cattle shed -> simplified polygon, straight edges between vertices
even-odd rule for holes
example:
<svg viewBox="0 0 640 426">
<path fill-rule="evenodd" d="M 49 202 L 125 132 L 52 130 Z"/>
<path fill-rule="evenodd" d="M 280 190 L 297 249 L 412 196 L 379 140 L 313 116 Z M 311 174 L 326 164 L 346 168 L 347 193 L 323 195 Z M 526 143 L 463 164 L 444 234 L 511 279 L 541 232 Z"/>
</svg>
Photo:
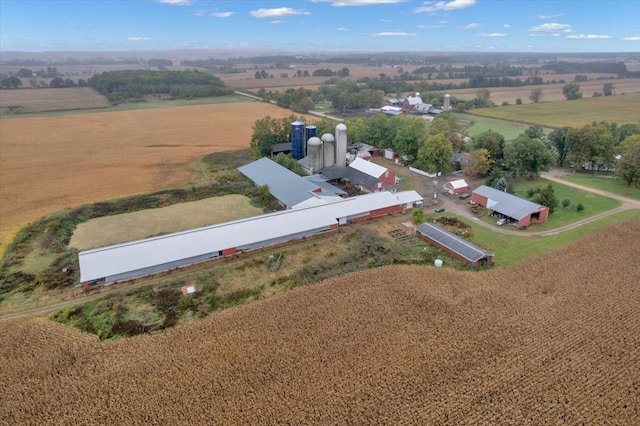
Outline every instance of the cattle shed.
<svg viewBox="0 0 640 426">
<path fill-rule="evenodd" d="M 317 206 L 292 210 L 287 210 L 166 235 L 84 251 L 78 254 L 81 281 L 85 287 L 97 284 L 107 284 L 153 274 L 194 264 L 244 251 L 266 247 L 329 231 L 337 230 L 339 225 L 344 225 L 351 221 L 373 218 L 405 210 L 409 205 L 413 205 L 422 201 L 422 197 L 416 191 L 406 191 L 397 194 L 382 192 L 364 195 Z"/>
<path fill-rule="evenodd" d="M 483 185 L 472 192 L 472 201 L 503 216 L 516 222 L 519 228 L 524 228 L 535 222 L 543 222 L 547 220 L 549 212 L 548 207 L 535 203 L 505 192 Z"/>
<path fill-rule="evenodd" d="M 493 263 L 493 254 L 434 224 L 428 223 L 423 223 L 415 229 L 420 237 L 456 258 L 472 267 L 482 266 Z"/>
</svg>

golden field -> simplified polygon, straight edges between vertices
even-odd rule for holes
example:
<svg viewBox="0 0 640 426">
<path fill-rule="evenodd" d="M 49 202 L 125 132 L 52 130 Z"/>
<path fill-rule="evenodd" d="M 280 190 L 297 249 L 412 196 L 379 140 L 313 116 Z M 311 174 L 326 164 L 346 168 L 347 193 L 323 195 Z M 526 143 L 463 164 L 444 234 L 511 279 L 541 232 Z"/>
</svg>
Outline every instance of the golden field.
<svg viewBox="0 0 640 426">
<path fill-rule="evenodd" d="M 0 323 L 0 381 L 4 387 L 0 415 L 2 424 L 401 424 L 501 425 L 600 424 L 637 425 L 640 414 L 640 269 L 633 256 L 640 252 L 640 221 L 616 224 L 563 249 L 508 267 L 478 273 L 420 267 L 386 267 L 340 277 L 211 315 L 199 321 L 156 334 L 105 342 L 39 317 Z"/>
<path fill-rule="evenodd" d="M 191 177 L 191 169 L 196 158 L 212 152 L 248 148 L 254 122 L 268 115 L 275 118 L 288 117 L 292 112 L 273 105 L 256 102 L 189 106 L 44 117 L 11 118 L 0 120 L 0 254 L 21 226 L 42 216 L 65 208 L 108 199 L 152 191 L 188 182 Z"/>
</svg>

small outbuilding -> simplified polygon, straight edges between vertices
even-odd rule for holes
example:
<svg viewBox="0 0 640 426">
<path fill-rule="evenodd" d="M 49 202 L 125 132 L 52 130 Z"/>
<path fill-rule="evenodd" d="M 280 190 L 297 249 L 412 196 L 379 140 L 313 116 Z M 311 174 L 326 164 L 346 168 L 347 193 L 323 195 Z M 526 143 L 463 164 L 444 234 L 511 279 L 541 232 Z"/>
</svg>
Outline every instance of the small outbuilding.
<svg viewBox="0 0 640 426">
<path fill-rule="evenodd" d="M 493 263 L 493 254 L 440 227 L 430 223 L 423 223 L 415 229 L 420 237 L 456 258 L 472 267 L 484 266 Z"/>
<path fill-rule="evenodd" d="M 460 179 L 456 180 L 447 182 L 444 186 L 445 190 L 451 195 L 457 195 L 465 193 L 469 191 L 469 187 L 464 179 Z"/>
</svg>

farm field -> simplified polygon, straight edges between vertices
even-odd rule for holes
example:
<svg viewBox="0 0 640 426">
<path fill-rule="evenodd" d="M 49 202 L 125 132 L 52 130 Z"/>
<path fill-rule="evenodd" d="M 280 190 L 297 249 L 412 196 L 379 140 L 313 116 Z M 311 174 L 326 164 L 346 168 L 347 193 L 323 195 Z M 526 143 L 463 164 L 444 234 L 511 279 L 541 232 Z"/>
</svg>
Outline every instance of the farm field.
<svg viewBox="0 0 640 426">
<path fill-rule="evenodd" d="M 78 249 L 83 250 L 147 238 L 154 236 L 193 229 L 195 228 L 263 214 L 262 209 L 252 206 L 248 198 L 242 195 L 234 194 L 178 204 L 160 208 L 143 210 L 137 212 L 101 217 L 80 224 L 74 232 L 69 245 Z"/>
<path fill-rule="evenodd" d="M 24 113 L 33 113 L 50 111 L 88 109 L 105 108 L 111 106 L 106 98 L 91 88 L 87 87 L 81 88 L 55 88 L 6 90 L 0 91 L 0 109 L 9 108 L 18 108 L 19 112 Z"/>
<path fill-rule="evenodd" d="M 567 174 L 561 178 L 570 182 L 608 192 L 640 201 L 640 188 L 632 186 L 628 187 L 611 173 L 604 173 L 600 172 L 597 176 L 593 177 L 593 173 Z"/>
<path fill-rule="evenodd" d="M 615 122 L 619 124 L 636 123 L 640 120 L 640 93 L 632 94 L 593 98 L 585 98 L 571 101 L 549 102 L 534 104 L 513 105 L 505 107 L 475 109 L 470 112 L 474 115 L 527 123 L 556 128 L 567 126 L 572 127 L 577 127 L 601 121 Z"/>
<path fill-rule="evenodd" d="M 0 323 L 1 382 L 6 384 L 0 417 L 11 424 L 119 423 L 252 424 L 288 423 L 334 424 L 344 422 L 363 424 L 635 424 L 640 416 L 640 317 L 637 307 L 640 302 L 640 266 L 617 251 L 622 245 L 631 253 L 640 251 L 640 220 L 613 225 L 564 248 L 508 267 L 476 273 L 412 266 L 375 269 L 329 280 L 208 316 L 203 320 L 156 334 L 105 342 L 39 317 Z"/>
<path fill-rule="evenodd" d="M 514 140 L 526 131 L 530 126 L 530 124 L 484 117 L 476 115 L 455 113 L 454 114 L 459 123 L 466 127 L 468 136 L 472 137 L 489 130 L 492 130 L 503 135 L 506 141 Z M 542 128 L 547 135 L 554 129 L 550 128 Z"/>
<path fill-rule="evenodd" d="M 2 118 L 2 137 L 0 144 L 0 253 L 22 226 L 44 215 L 70 207 L 92 202 L 148 192 L 186 183 L 191 179 L 191 171 L 195 159 L 208 153 L 248 148 L 254 122 L 268 115 L 275 118 L 288 117 L 292 112 L 273 105 L 259 102 L 203 105 L 45 117 Z"/>
<path fill-rule="evenodd" d="M 531 103 L 529 96 L 534 88 L 541 88 L 543 92 L 543 102 L 560 101 L 567 101 L 562 92 L 562 88 L 565 84 L 546 84 L 545 85 L 514 87 L 501 87 L 489 88 L 491 101 L 498 105 L 505 101 L 513 105 L 518 97 L 524 104 Z M 606 83 L 612 83 L 615 88 L 614 90 L 615 94 L 623 94 L 640 93 L 640 79 L 616 79 L 579 82 L 580 90 L 583 94 L 583 98 L 591 98 L 594 92 L 602 92 L 603 85 Z M 446 92 L 459 99 L 467 100 L 476 98 L 478 89 L 476 88 L 470 88 L 468 89 L 459 89 L 451 90 Z M 566 81 L 569 83 L 572 79 Z"/>
</svg>

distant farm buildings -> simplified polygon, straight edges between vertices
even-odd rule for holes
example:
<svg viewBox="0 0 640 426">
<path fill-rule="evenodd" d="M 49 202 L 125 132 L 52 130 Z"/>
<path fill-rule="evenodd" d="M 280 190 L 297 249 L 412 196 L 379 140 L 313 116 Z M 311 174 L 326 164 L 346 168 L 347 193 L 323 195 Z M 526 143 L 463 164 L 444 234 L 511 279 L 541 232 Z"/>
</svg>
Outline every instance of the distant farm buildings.
<svg viewBox="0 0 640 426">
<path fill-rule="evenodd" d="M 522 228 L 526 227 L 533 223 L 546 221 L 549 213 L 549 208 L 545 206 L 532 202 L 508 193 L 484 185 L 472 191 L 471 200 L 481 206 L 491 210 L 514 223 L 517 227 Z"/>
</svg>

